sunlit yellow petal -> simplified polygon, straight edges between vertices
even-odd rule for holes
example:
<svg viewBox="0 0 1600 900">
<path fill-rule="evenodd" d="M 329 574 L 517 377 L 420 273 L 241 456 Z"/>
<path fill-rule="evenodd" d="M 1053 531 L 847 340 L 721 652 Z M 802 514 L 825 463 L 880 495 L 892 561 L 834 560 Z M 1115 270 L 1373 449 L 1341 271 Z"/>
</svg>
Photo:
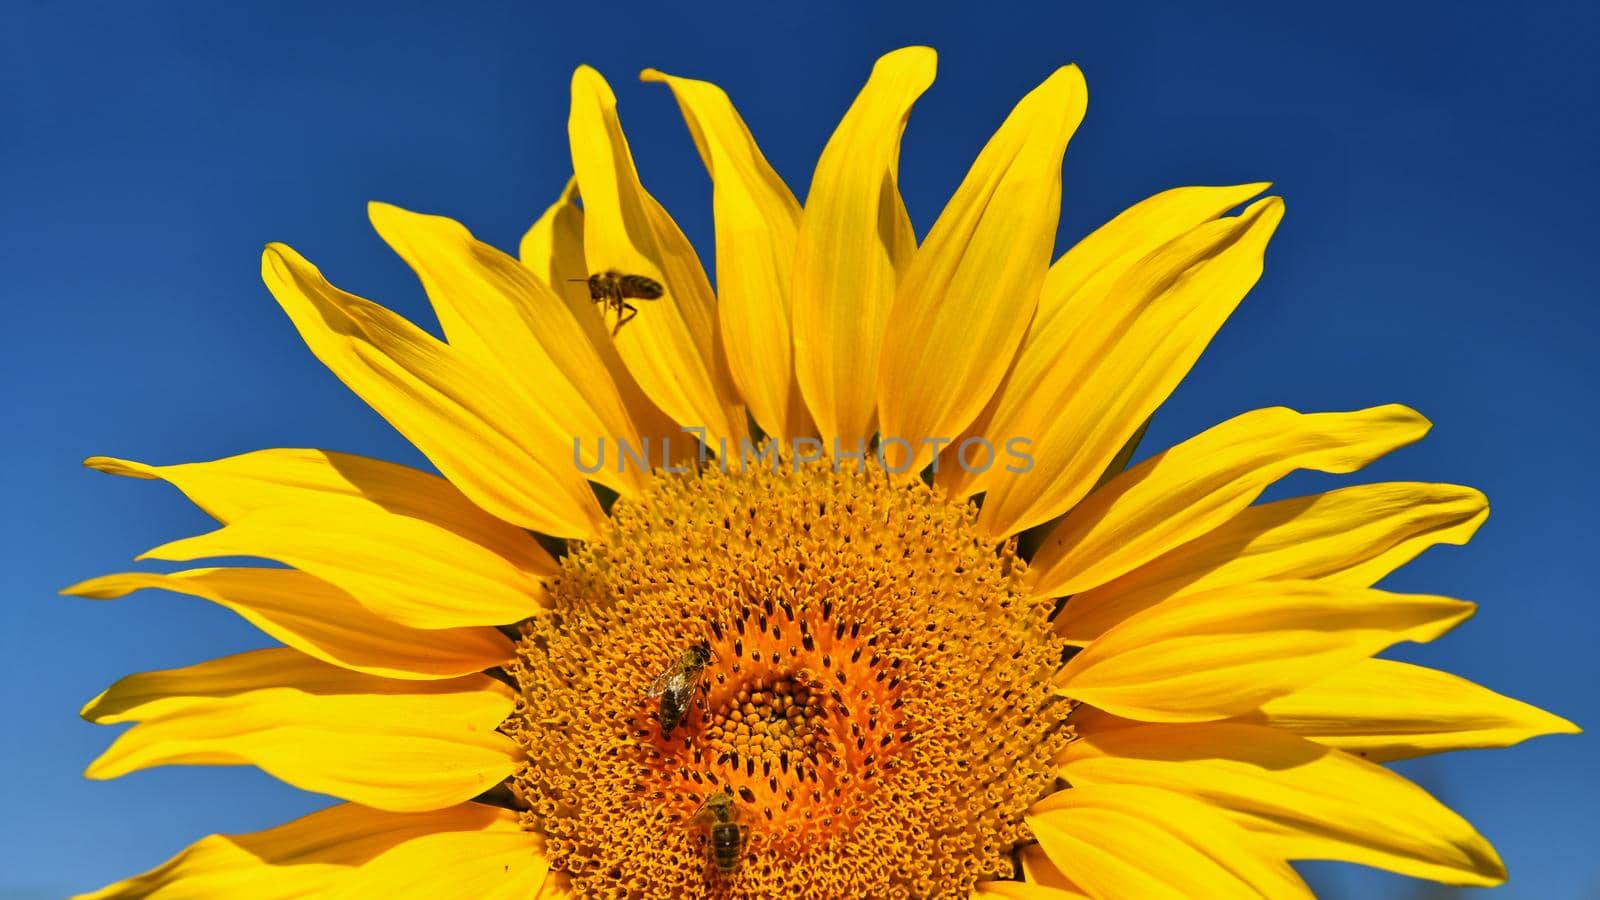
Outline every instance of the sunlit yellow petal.
<svg viewBox="0 0 1600 900">
<path fill-rule="evenodd" d="M 519 242 L 519 261 L 553 292 L 565 299 L 575 314 L 582 309 L 595 310 L 585 283 L 589 273 L 583 247 L 583 211 L 578 202 L 578 181 L 574 177 L 569 179 L 560 196 L 527 231 Z"/>
<path fill-rule="evenodd" d="M 235 556 L 266 558 L 299 568 L 344 590 L 377 615 L 412 628 L 437 629 L 512 623 L 538 613 L 545 593 L 538 577 L 450 531 L 416 519 L 376 511 L 344 510 L 337 516 L 324 515 L 314 508 L 275 507 L 254 512 L 211 532 L 155 547 L 139 557 L 183 561 Z"/>
<path fill-rule="evenodd" d="M 561 195 L 530 228 L 521 241 L 519 250 L 520 260 L 548 288 L 563 299 L 607 370 L 639 435 L 649 440 L 652 447 L 671 446 L 673 460 L 691 456 L 691 445 L 680 428 L 645 395 L 612 342 L 609 325 L 604 321 L 600 308 L 591 297 L 586 282 L 589 272 L 583 249 L 583 210 L 577 203 L 577 180 L 572 178 Z M 650 458 L 653 465 L 659 462 L 659 451 Z"/>
<path fill-rule="evenodd" d="M 490 549 L 530 572 L 543 573 L 554 570 L 549 555 L 526 531 L 482 511 L 447 480 L 409 467 L 356 455 L 313 449 L 266 449 L 207 462 L 157 466 L 108 457 L 92 457 L 84 461 L 87 467 L 111 474 L 165 480 L 217 520 L 228 523 L 254 511 L 275 506 L 305 507 L 355 503 L 436 524 Z"/>
<path fill-rule="evenodd" d="M 915 235 L 897 188 L 899 144 L 913 104 L 933 81 L 937 55 L 926 47 L 908 47 L 880 57 L 868 81 L 826 144 L 812 177 L 794 258 L 793 309 L 796 379 L 825 445 L 830 452 L 836 438 L 845 452 L 852 452 L 872 434 L 881 354 L 900 272 L 908 266 L 915 249 Z"/>
<path fill-rule="evenodd" d="M 1076 594 L 1104 583 L 1218 527 L 1252 503 L 1273 482 L 1299 468 L 1341 474 L 1357 470 L 1385 454 L 1421 438 L 1429 428 L 1428 421 L 1408 407 L 1391 405 L 1347 413 L 1302 414 L 1278 406 L 1242 414 L 1143 462 L 1111 480 L 1072 510 L 1046 537 L 1029 565 L 1039 594 L 1053 596 Z"/>
<path fill-rule="evenodd" d="M 1052 682 L 1059 692 L 1121 716 L 1147 721 L 1172 722 L 1217 720 L 1249 711 L 1270 699 L 1291 693 L 1400 641 L 1430 641 L 1470 616 L 1475 605 L 1447 598 L 1335 587 L 1311 581 L 1275 581 L 1228 587 L 1171 599 L 1120 623 L 1075 656 Z"/>
<path fill-rule="evenodd" d="M 1268 182 L 1223 186 L 1185 186 L 1158 193 L 1128 208 L 1075 244 L 1050 267 L 1040 299 L 1040 320 L 1046 320 L 1077 299 L 1079 293 L 1091 279 L 1127 271 L 1142 258 L 1168 242 L 1248 201 L 1268 188 Z"/>
<path fill-rule="evenodd" d="M 482 671 L 505 663 L 512 655 L 512 644 L 497 628 L 471 627 L 425 630 L 406 627 L 374 614 L 348 594 L 329 583 L 294 569 L 237 568 L 210 568 L 166 574 L 124 573 L 95 578 L 66 589 L 63 593 L 99 599 L 117 598 L 142 589 L 168 590 L 203 598 L 233 610 L 269 635 L 298 650 L 323 661 L 368 674 L 401 679 L 449 678 Z"/>
<path fill-rule="evenodd" d="M 1055 793 L 1030 810 L 1026 821 L 1045 852 L 1058 866 L 1071 872 L 1074 882 L 1096 900 L 1140 900 L 1168 897 L 1172 900 L 1309 897 L 1310 892 L 1288 864 L 1254 850 L 1248 834 L 1209 806 L 1180 794 L 1145 787 L 1110 785 L 1073 788 Z"/>
<path fill-rule="evenodd" d="M 544 881 L 537 893 L 533 895 L 533 900 L 571 900 L 577 896 L 571 885 L 571 878 L 565 873 L 549 871 Z"/>
<path fill-rule="evenodd" d="M 1396 661 L 1371 659 L 1333 674 L 1305 688 L 1265 703 L 1260 710 L 1242 719 L 1274 726 L 1376 762 L 1385 762 L 1451 750 L 1510 746 L 1539 735 L 1580 733 L 1572 722 L 1447 673 Z"/>
<path fill-rule="evenodd" d="M 1103 471 L 1097 480 L 1093 490 L 1098 490 L 1113 478 L 1122 473 L 1127 467 L 1133 456 L 1141 445 L 1151 423 L 1153 419 L 1147 419 L 1125 443 Z"/>
<path fill-rule="evenodd" d="M 213 835 L 200 840 L 155 869 L 76 898 L 80 900 L 282 900 L 324 895 L 346 881 L 357 868 L 397 847 L 424 836 L 452 832 L 474 833 L 516 825 L 513 811 L 469 803 L 426 812 L 391 813 L 347 803 L 326 808 L 272 829 L 241 835 Z"/>
<path fill-rule="evenodd" d="M 1080 890 L 1048 856 L 1039 844 L 1030 844 L 1017 851 L 1016 856 L 1020 863 L 1021 881 L 996 881 L 978 882 L 972 894 L 973 898 L 1000 897 L 1009 900 L 1087 900 L 1089 895 Z"/>
<path fill-rule="evenodd" d="M 512 740 L 494 730 L 514 705 L 509 688 L 482 674 L 447 680 L 407 681 L 379 678 L 328 665 L 287 647 L 245 653 L 181 669 L 139 674 L 122 679 L 83 708 L 83 717 L 99 724 L 138 721 L 86 770 L 90 778 L 106 779 L 153 766 L 170 764 L 253 765 L 294 786 L 394 812 L 436 809 L 471 799 L 512 772 L 520 753 Z"/>
<path fill-rule="evenodd" d="M 1348 861 L 1451 884 L 1490 885 L 1503 881 L 1507 873 L 1492 847 L 1472 827 L 1417 786 L 1387 769 L 1276 729 L 1236 724 L 1152 725 L 1113 730 L 1081 738 L 1067 749 L 1061 775 L 1076 787 L 1100 784 L 1146 785 L 1191 795 L 1223 810 L 1252 833 L 1264 849 L 1295 859 L 1328 859 Z"/>
<path fill-rule="evenodd" d="M 1035 843 L 1021 848 L 1017 853 L 1023 880 L 1042 887 L 1065 892 L 1073 896 L 1085 896 L 1063 869 L 1050 859 L 1043 847 Z"/>
<path fill-rule="evenodd" d="M 1023 881 L 991 881 L 978 883 L 971 895 L 976 898 L 989 897 L 1007 898 L 1005 900 L 1081 900 L 1090 896 L 1075 890 L 1051 887 Z"/>
<path fill-rule="evenodd" d="M 672 76 L 647 68 L 640 78 L 670 86 L 713 182 L 719 325 L 731 375 L 756 421 L 767 434 L 782 438 L 809 433 L 811 425 L 793 378 L 790 285 L 801 207 L 789 189 L 769 164 L 723 89 L 707 82 Z"/>
<path fill-rule="evenodd" d="M 999 384 L 1033 316 L 1053 248 L 1060 212 L 1062 156 L 1086 109 L 1087 94 L 1082 74 L 1074 65 L 1062 68 L 1022 99 L 987 144 L 919 248 L 899 284 L 891 310 L 889 338 L 884 342 L 878 385 L 880 432 L 908 444 L 884 443 L 887 466 L 914 474 L 928 465 L 940 440 L 959 434 L 978 415 Z"/>
<path fill-rule="evenodd" d="M 1347 587 L 1369 587 L 1434 543 L 1464 544 L 1489 515 L 1487 501 L 1479 491 L 1457 485 L 1397 482 L 1363 485 L 1246 508 L 1215 529 L 1102 586 L 1074 595 L 1057 620 L 1057 632 L 1074 641 L 1093 640 L 1114 624 L 1169 597 L 1234 584 L 1281 578 L 1312 579 Z"/>
<path fill-rule="evenodd" d="M 528 419 L 494 374 L 382 307 L 334 288 L 315 267 L 285 245 L 273 244 L 263 254 L 262 277 L 314 354 L 364 400 L 415 444 L 452 482 L 484 509 L 510 522 L 550 534 L 579 538 L 590 536 L 604 514 L 572 459 L 571 436 L 553 433 Z"/>
<path fill-rule="evenodd" d="M 1051 381 L 1065 375 L 1063 367 L 1083 364 L 1070 358 L 1065 344 L 1082 321 L 1074 318 L 1068 327 L 1056 318 L 1070 307 L 1073 317 L 1099 313 L 1107 284 L 1112 284 L 1149 253 L 1267 189 L 1266 183 L 1223 187 L 1186 187 L 1165 191 L 1134 205 L 1074 245 L 1048 269 L 1035 314 L 1010 369 L 998 390 L 968 432 L 969 436 L 991 436 L 1002 431 L 1013 432 L 1012 422 L 1033 413 L 1033 404 L 1048 404 L 1054 410 L 1058 394 L 1047 393 L 1060 387 Z M 962 498 L 981 491 L 1002 472 L 993 468 L 983 472 L 956 464 L 950 451 L 938 474 L 938 482 Z M 1078 297 L 1090 277 L 1099 279 L 1093 296 Z M 980 444 L 972 448 L 975 463 L 982 450 Z"/>
<path fill-rule="evenodd" d="M 513 258 L 475 239 L 467 229 L 449 218 L 409 212 L 387 204 L 369 203 L 369 215 L 377 232 L 416 272 L 441 319 L 449 344 L 496 374 L 500 382 L 514 387 L 528 416 L 546 420 L 548 428 L 575 441 L 573 453 L 595 480 L 627 495 L 637 492 L 646 475 L 637 467 L 598 464 L 596 448 L 625 440 L 637 446 L 639 436 L 604 363 L 566 304 Z"/>
<path fill-rule="evenodd" d="M 1010 900 L 1088 900 L 1089 896 L 1080 890 L 1049 858 L 1039 844 L 1029 844 L 1014 853 L 1020 864 L 1020 880 L 979 881 L 970 895 L 974 898 L 998 897 Z"/>
<path fill-rule="evenodd" d="M 1060 365 L 1038 392 L 1013 415 L 991 421 L 989 438 L 997 447 L 1017 439 L 1027 439 L 1032 463 L 990 467 L 995 479 L 987 488 L 980 521 L 989 533 L 1002 537 L 1065 513 L 1092 488 L 1110 460 L 1174 388 L 1261 273 L 1264 248 L 1282 216 L 1282 202 L 1274 197 L 1253 203 L 1242 215 L 1204 224 L 1155 251 L 1119 277 L 1091 281 L 1057 320 Z"/>
<path fill-rule="evenodd" d="M 329 895 L 329 900 L 364 900 L 381 897 L 387 900 L 525 900 L 536 897 L 550 869 L 542 838 L 521 828 L 515 813 L 509 813 L 482 829 L 441 832 L 420 836 L 386 851 L 343 880 Z"/>
<path fill-rule="evenodd" d="M 599 73 L 584 65 L 573 75 L 571 112 L 568 127 L 572 159 L 584 204 L 584 249 L 586 262 L 593 272 L 611 270 L 653 278 L 663 285 L 666 293 L 654 301 L 635 301 L 640 313 L 617 333 L 616 346 L 643 390 L 660 408 L 685 426 L 706 428 L 711 438 L 735 440 L 745 435 L 743 413 L 729 375 L 718 336 L 716 303 L 704 272 L 690 243 L 657 202 L 642 187 L 617 115 L 615 95 Z"/>
</svg>

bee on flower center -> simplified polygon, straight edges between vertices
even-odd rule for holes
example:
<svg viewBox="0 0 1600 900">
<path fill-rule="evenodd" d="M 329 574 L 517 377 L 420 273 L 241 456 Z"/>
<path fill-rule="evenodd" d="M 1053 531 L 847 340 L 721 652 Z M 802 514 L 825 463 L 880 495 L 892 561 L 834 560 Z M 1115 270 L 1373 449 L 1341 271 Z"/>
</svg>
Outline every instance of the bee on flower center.
<svg viewBox="0 0 1600 900">
<path fill-rule="evenodd" d="M 648 688 L 647 696 L 659 698 L 659 715 L 663 738 L 669 738 L 676 727 L 686 718 L 695 695 L 704 689 L 704 674 L 713 657 L 708 643 L 701 641 L 685 650 Z"/>
<path fill-rule="evenodd" d="M 729 873 L 738 867 L 745 839 L 745 829 L 737 823 L 739 811 L 729 787 L 723 791 L 708 795 L 696 813 L 696 817 L 709 822 L 709 852 L 711 859 L 719 871 Z"/>
</svg>

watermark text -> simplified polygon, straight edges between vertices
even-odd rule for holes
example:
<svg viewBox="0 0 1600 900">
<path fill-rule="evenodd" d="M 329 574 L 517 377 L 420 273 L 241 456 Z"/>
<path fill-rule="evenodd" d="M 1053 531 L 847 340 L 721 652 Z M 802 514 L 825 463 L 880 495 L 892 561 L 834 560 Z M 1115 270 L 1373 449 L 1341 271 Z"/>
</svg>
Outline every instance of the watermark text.
<svg viewBox="0 0 1600 900">
<path fill-rule="evenodd" d="M 835 473 L 850 468 L 865 472 L 869 457 L 884 471 L 896 474 L 907 472 L 913 465 L 928 466 L 936 474 L 941 465 L 955 465 L 965 472 L 981 475 L 1000 463 L 1007 473 L 1019 474 L 1031 471 L 1034 464 L 1029 437 L 1012 437 L 1001 442 L 1002 454 L 995 443 L 980 435 L 962 438 L 926 437 L 917 441 L 895 436 L 881 436 L 870 444 L 861 437 L 850 443 L 834 438 L 830 449 L 819 437 L 796 437 L 785 443 L 772 439 L 757 442 L 741 437 L 734 448 L 726 437 L 712 439 L 704 427 L 685 427 L 678 444 L 669 436 L 640 438 L 636 443 L 625 438 L 573 439 L 573 463 L 583 474 L 595 474 L 603 470 L 648 472 L 657 468 L 668 473 L 686 473 L 692 469 L 688 459 L 696 460 L 700 468 L 715 464 L 723 473 L 765 467 L 775 472 L 787 465 L 793 470 L 827 459 Z"/>
</svg>

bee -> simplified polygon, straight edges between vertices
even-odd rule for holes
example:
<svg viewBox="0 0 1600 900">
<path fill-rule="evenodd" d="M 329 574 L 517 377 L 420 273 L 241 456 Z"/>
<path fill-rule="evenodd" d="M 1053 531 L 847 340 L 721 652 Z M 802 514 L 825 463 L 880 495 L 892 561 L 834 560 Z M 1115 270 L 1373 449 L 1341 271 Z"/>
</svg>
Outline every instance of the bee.
<svg viewBox="0 0 1600 900">
<path fill-rule="evenodd" d="M 727 873 L 738 867 L 745 841 L 745 828 L 737 823 L 739 812 L 730 787 L 722 791 L 708 794 L 695 816 L 709 823 L 709 855 L 720 872 Z"/>
<path fill-rule="evenodd" d="M 649 686 L 647 693 L 649 697 L 660 697 L 659 714 L 663 737 L 670 737 L 673 730 L 686 718 L 694 695 L 704 687 L 703 676 L 708 665 L 714 660 L 708 642 L 702 641 L 689 647 L 659 676 Z"/>
<path fill-rule="evenodd" d="M 654 300 L 662 296 L 664 289 L 660 283 L 646 276 L 634 274 L 625 274 L 613 269 L 592 274 L 586 279 L 591 299 L 615 313 L 617 318 L 611 334 L 615 336 L 623 325 L 637 315 L 638 309 L 627 301 L 631 299 Z"/>
</svg>

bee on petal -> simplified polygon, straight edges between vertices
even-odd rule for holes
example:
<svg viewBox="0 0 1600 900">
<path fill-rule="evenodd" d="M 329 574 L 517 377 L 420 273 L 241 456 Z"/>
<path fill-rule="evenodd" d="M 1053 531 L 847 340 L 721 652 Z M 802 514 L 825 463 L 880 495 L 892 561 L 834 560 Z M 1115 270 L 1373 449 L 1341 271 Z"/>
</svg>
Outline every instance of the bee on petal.
<svg viewBox="0 0 1600 900">
<path fill-rule="evenodd" d="M 613 269 L 592 274 L 586 279 L 591 299 L 614 313 L 617 318 L 611 334 L 615 336 L 623 325 L 637 315 L 638 311 L 628 300 L 655 300 L 662 296 L 664 289 L 660 282 L 646 276 L 622 273 Z"/>
</svg>

